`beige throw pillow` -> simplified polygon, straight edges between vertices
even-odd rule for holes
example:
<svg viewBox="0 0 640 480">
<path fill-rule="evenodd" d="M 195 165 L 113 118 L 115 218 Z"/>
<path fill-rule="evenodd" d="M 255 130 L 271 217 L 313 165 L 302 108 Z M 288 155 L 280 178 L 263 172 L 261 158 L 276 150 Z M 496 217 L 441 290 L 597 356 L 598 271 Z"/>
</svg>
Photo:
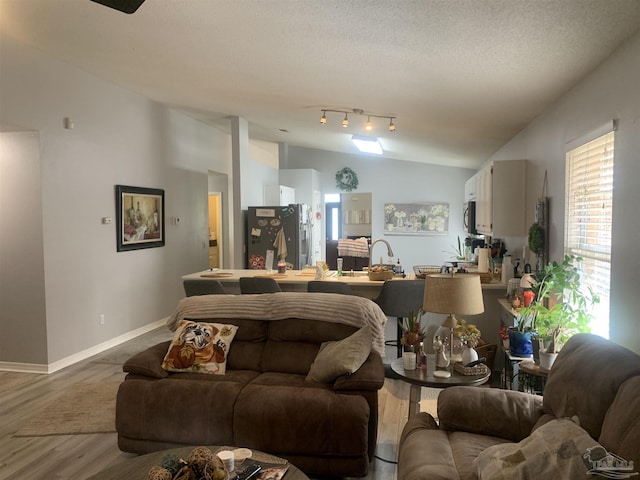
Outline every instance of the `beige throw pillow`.
<svg viewBox="0 0 640 480">
<path fill-rule="evenodd" d="M 323 343 L 314 361 L 306 378 L 309 381 L 314 381 L 322 383 L 330 383 L 340 376 L 349 373 L 353 373 L 359 369 L 368 357 L 371 351 L 372 337 L 371 329 L 368 325 L 363 327 L 350 336 L 340 341 L 328 342 Z"/>
<path fill-rule="evenodd" d="M 587 478 L 587 469 L 583 456 L 589 448 L 599 445 L 589 434 L 570 418 L 563 418 L 550 421 L 537 429 L 528 437 L 518 443 L 508 443 L 491 446 L 481 452 L 474 462 L 479 480 L 518 480 L 539 479 L 578 479 Z"/>
<path fill-rule="evenodd" d="M 233 325 L 214 323 L 195 322 L 182 319 L 162 363 L 162 368 L 168 371 L 213 374 L 225 375 L 227 358 L 232 341 L 239 327 Z"/>
</svg>

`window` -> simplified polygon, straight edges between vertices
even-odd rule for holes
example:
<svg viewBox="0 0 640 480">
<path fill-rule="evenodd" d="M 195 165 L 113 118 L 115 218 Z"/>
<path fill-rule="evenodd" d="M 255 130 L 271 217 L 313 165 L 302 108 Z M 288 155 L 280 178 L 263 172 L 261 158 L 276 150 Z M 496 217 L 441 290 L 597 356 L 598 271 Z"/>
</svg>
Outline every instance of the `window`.
<svg viewBox="0 0 640 480">
<path fill-rule="evenodd" d="M 583 257 L 582 269 L 585 282 L 600 298 L 600 303 L 596 305 L 593 312 L 594 318 L 591 325 L 592 333 L 609 338 L 609 305 L 612 227 L 613 168 L 614 164 L 614 132 L 612 131 L 567 152 L 566 157 L 565 242 L 565 254 Z"/>
</svg>

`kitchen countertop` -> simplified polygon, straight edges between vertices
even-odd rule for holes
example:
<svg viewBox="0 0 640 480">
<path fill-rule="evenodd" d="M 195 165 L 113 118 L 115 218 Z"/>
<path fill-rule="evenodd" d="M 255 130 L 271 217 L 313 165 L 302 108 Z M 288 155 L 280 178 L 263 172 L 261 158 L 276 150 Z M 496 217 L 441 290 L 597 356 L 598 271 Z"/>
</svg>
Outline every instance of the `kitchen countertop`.
<svg viewBox="0 0 640 480">
<path fill-rule="evenodd" d="M 182 276 L 182 279 L 209 279 L 219 280 L 230 293 L 239 293 L 239 277 L 267 276 L 275 279 L 284 291 L 306 291 L 308 281 L 315 280 L 315 271 L 311 269 L 299 270 L 288 270 L 283 274 L 278 274 L 275 270 L 270 273 L 264 270 L 240 269 L 215 269 L 202 271 Z M 371 281 L 365 272 L 353 272 L 355 276 L 351 276 L 351 272 L 347 272 L 339 278 L 336 271 L 329 271 L 323 280 L 340 282 L 348 284 L 352 287 L 353 294 L 369 298 L 375 298 L 381 290 L 384 281 Z M 497 280 L 489 283 L 481 283 L 483 290 L 506 290 L 506 285 Z M 396 277 L 391 280 L 395 281 L 411 280 L 416 279 L 415 274 L 408 274 L 405 278 Z"/>
</svg>

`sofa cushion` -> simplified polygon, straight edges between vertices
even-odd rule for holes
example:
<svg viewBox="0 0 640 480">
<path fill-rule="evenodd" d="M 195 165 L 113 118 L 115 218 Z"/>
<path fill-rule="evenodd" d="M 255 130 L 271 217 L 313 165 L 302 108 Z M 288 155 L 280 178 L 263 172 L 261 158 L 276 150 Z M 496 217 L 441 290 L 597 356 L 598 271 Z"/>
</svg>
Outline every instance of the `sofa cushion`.
<svg viewBox="0 0 640 480">
<path fill-rule="evenodd" d="M 324 388 L 319 384 L 311 384 L 305 388 L 300 386 L 299 380 L 305 381 L 303 376 L 296 380 L 294 375 L 288 375 L 293 378 L 289 381 L 286 374 L 267 373 L 258 377 L 251 383 L 243 388 L 233 409 L 234 444 L 278 454 L 294 453 L 304 455 L 325 456 L 329 455 L 350 456 L 366 456 L 368 452 L 369 405 L 361 395 L 336 394 L 330 389 Z M 274 384 L 277 377 L 283 378 L 284 385 Z M 268 376 L 262 385 L 262 376 Z"/>
<path fill-rule="evenodd" d="M 188 372 L 214 374 L 224 374 L 226 369 L 227 356 L 238 327 L 233 325 L 214 323 L 197 322 L 182 320 L 176 332 L 162 363 L 162 368 L 174 372 Z"/>
<path fill-rule="evenodd" d="M 640 465 L 640 375 L 628 380 L 620 387 L 613 403 L 607 412 L 603 423 L 601 436 L 598 440 L 603 447 L 628 461 L 633 461 L 637 469 Z"/>
<path fill-rule="evenodd" d="M 173 374 L 167 379 L 145 379 L 129 378 L 120 385 L 117 397 L 116 418 L 116 428 L 120 436 L 153 442 L 161 442 L 190 445 L 194 443 L 206 445 L 230 445 L 233 440 L 233 409 L 244 383 L 230 381 L 224 376 L 193 374 L 176 374 L 185 378 L 174 381 Z"/>
<path fill-rule="evenodd" d="M 534 431 L 530 436 L 518 443 L 497 445 L 488 448 L 479 454 L 474 462 L 479 480 L 522 480 L 534 478 L 574 479 L 587 477 L 587 468 L 583 456 L 588 449 L 599 444 L 583 429 L 568 417 L 551 421 Z"/>
<path fill-rule="evenodd" d="M 368 357 L 371 351 L 371 330 L 369 326 L 365 326 L 348 337 L 338 341 L 323 343 L 311 367 L 307 376 L 307 380 L 323 383 L 332 383 L 335 379 L 341 375 L 353 373 L 359 369 Z"/>
<path fill-rule="evenodd" d="M 544 412 L 557 418 L 578 416 L 583 427 L 595 439 L 599 438 L 605 415 L 613 401 L 619 388 L 627 379 L 640 374 L 640 356 L 625 348 L 601 337 L 590 334 L 577 334 L 570 338 L 560 352 L 551 370 L 544 390 L 543 403 Z"/>
<path fill-rule="evenodd" d="M 359 329 L 352 326 L 329 322 L 298 319 L 287 319 L 267 322 L 268 326 L 268 340 L 265 345 L 264 354 L 262 360 L 262 372 L 280 372 L 307 375 L 322 343 L 329 341 L 335 341 L 343 339 Z M 330 294 L 318 294 L 330 297 Z"/>
<path fill-rule="evenodd" d="M 490 446 L 505 443 L 504 439 L 485 435 L 463 432 L 450 432 L 439 429 L 438 425 L 431 415 L 423 412 L 409 418 L 403 429 L 399 445 L 398 464 L 398 478 L 407 479 L 449 480 L 456 479 L 470 480 L 476 478 L 472 463 L 478 454 Z"/>
</svg>

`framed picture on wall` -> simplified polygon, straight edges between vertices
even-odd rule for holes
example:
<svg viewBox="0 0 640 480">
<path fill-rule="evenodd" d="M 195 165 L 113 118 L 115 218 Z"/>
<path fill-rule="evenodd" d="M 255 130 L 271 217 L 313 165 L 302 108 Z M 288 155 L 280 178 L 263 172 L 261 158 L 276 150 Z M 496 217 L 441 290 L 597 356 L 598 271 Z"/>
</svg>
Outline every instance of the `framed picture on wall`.
<svg viewBox="0 0 640 480">
<path fill-rule="evenodd" d="M 120 185 L 116 185 L 116 217 L 117 239 L 117 252 L 148 248 L 161 247 L 165 245 L 164 196 L 164 190 Z"/>
<path fill-rule="evenodd" d="M 384 209 L 384 216 L 385 220 L 384 229 L 384 235 L 443 235 L 448 233 L 449 213 L 449 204 L 444 202 L 430 202 L 432 203 L 389 204 L 385 204 Z"/>
</svg>

